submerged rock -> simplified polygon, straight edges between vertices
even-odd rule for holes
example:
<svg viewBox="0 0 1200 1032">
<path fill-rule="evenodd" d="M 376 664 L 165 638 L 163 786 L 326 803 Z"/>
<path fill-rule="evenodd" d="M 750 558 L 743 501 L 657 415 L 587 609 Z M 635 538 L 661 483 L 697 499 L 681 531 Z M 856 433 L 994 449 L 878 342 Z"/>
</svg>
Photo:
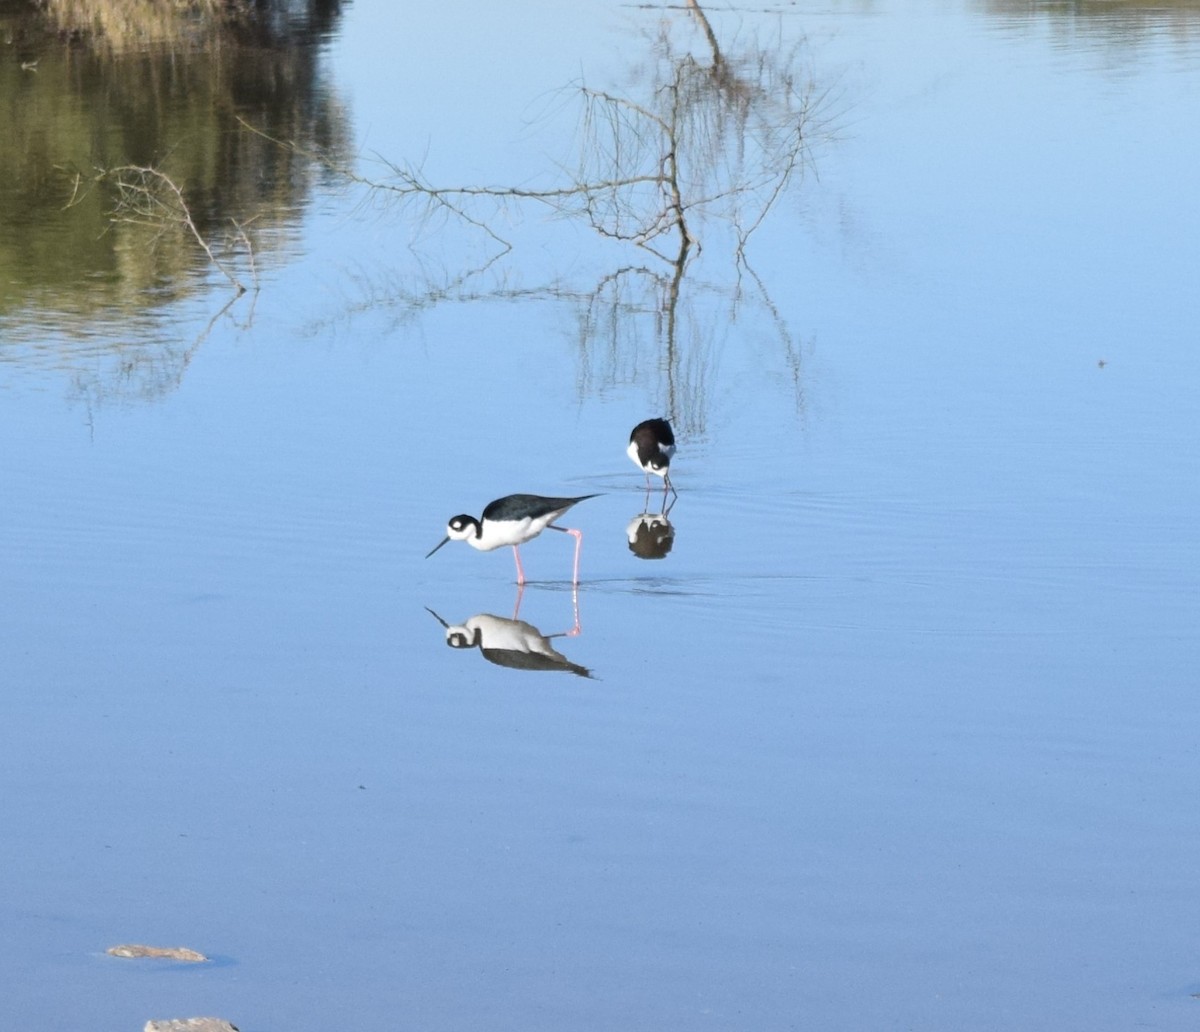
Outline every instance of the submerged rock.
<svg viewBox="0 0 1200 1032">
<path fill-rule="evenodd" d="M 222 1019 L 207 1017 L 197 1017 L 185 1019 L 151 1020 L 146 1023 L 143 1032 L 238 1032 L 237 1027 Z"/>
<path fill-rule="evenodd" d="M 122 944 L 108 948 L 106 952 L 111 956 L 126 958 L 162 958 L 190 962 L 205 962 L 209 959 L 202 953 L 183 947 L 159 947 L 136 944 Z"/>
</svg>

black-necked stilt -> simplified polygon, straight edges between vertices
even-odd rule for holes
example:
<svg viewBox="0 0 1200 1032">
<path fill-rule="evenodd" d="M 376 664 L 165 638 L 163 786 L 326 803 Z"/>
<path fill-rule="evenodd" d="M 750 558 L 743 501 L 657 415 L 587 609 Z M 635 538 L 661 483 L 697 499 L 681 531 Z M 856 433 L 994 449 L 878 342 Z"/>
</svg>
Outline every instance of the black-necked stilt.
<svg viewBox="0 0 1200 1032">
<path fill-rule="evenodd" d="M 650 474 L 658 475 L 664 479 L 664 498 L 668 488 L 677 496 L 669 476 L 670 461 L 675 452 L 675 438 L 669 422 L 662 418 L 652 418 L 639 423 L 631 433 L 627 453 L 633 462 L 646 473 L 647 492 L 650 485 Z"/>
<path fill-rule="evenodd" d="M 626 528 L 629 549 L 637 558 L 649 560 L 666 558 L 673 546 L 675 531 L 669 519 L 669 506 L 660 514 L 643 513 L 633 519 Z"/>
<path fill-rule="evenodd" d="M 477 648 L 487 661 L 507 668 L 534 671 L 565 671 L 587 678 L 592 676 L 588 669 L 571 661 L 553 646 L 551 639 L 578 634 L 578 619 L 574 631 L 545 635 L 537 627 L 516 618 L 508 619 L 485 613 L 478 614 L 458 625 L 450 625 L 431 609 L 427 609 L 445 628 L 447 645 L 456 649 Z"/>
<path fill-rule="evenodd" d="M 465 514 L 454 516 L 448 523 L 446 537 L 426 555 L 427 559 L 450 540 L 465 540 L 476 550 L 489 551 L 507 545 L 512 546 L 517 568 L 517 584 L 523 585 L 525 580 L 519 552 L 520 545 L 531 540 L 548 528 L 568 533 L 576 538 L 573 583 L 577 583 L 582 531 L 558 526 L 552 523 L 579 502 L 597 496 L 593 494 L 569 498 L 546 497 L 527 494 L 515 494 L 492 501 L 483 511 L 480 520 Z"/>
</svg>

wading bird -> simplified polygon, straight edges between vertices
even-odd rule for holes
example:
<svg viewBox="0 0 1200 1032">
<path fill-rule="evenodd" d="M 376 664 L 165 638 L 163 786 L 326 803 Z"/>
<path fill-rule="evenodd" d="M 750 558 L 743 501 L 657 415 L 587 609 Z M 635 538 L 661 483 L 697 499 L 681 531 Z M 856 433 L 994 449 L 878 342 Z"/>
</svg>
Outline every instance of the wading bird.
<svg viewBox="0 0 1200 1032">
<path fill-rule="evenodd" d="M 627 453 L 633 462 L 646 473 L 646 487 L 649 492 L 651 473 L 664 479 L 664 500 L 668 487 L 676 498 L 677 493 L 671 483 L 669 472 L 670 461 L 676 450 L 674 434 L 669 422 L 662 418 L 652 418 L 639 423 L 631 432 Z"/>
<path fill-rule="evenodd" d="M 476 550 L 489 551 L 507 545 L 512 546 L 517 568 L 517 583 L 522 586 L 525 581 L 519 550 L 520 545 L 531 540 L 547 528 L 571 534 L 576 540 L 572 583 L 577 583 L 582 531 L 556 526 L 553 522 L 579 502 L 597 496 L 593 494 L 569 498 L 514 494 L 490 502 L 484 509 L 480 519 L 464 514 L 454 516 L 447 525 L 447 536 L 426 555 L 427 559 L 450 540 L 465 540 Z"/>
</svg>

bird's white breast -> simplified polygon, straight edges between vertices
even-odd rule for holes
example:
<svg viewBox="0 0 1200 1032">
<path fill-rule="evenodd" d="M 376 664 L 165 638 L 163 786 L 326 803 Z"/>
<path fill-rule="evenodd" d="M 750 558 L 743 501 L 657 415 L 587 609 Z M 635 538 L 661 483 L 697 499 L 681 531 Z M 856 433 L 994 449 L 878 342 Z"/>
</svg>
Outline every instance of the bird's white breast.
<svg viewBox="0 0 1200 1032">
<path fill-rule="evenodd" d="M 666 468 L 653 468 L 648 460 L 646 464 L 642 463 L 636 441 L 632 441 L 627 448 L 627 454 L 636 466 L 646 472 L 663 477 L 666 473 Z M 651 459 L 661 453 L 669 460 L 676 450 L 674 444 L 659 448 L 651 455 Z"/>
<path fill-rule="evenodd" d="M 471 629 L 473 638 L 474 631 L 478 630 L 480 637 L 480 644 L 483 649 L 530 653 L 539 653 L 555 657 L 559 656 L 546 639 L 535 627 L 523 621 L 506 619 L 488 614 L 478 614 L 467 621 L 466 627 Z"/>
<path fill-rule="evenodd" d="M 483 520 L 481 535 L 469 538 L 469 543 L 478 550 L 489 551 L 504 546 L 515 546 L 526 542 L 540 534 L 556 515 L 552 513 L 542 517 L 499 521 Z"/>
</svg>

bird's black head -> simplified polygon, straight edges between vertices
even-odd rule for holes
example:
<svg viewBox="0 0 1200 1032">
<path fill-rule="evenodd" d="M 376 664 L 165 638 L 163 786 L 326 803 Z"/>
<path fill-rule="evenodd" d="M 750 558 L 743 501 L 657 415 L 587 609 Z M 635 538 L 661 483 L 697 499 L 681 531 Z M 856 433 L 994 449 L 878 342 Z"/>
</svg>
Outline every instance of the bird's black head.
<svg viewBox="0 0 1200 1032">
<path fill-rule="evenodd" d="M 481 639 L 481 633 L 478 628 L 469 634 L 466 628 L 455 627 L 448 630 L 446 640 L 448 646 L 455 649 L 473 648 L 479 646 Z"/>
</svg>

